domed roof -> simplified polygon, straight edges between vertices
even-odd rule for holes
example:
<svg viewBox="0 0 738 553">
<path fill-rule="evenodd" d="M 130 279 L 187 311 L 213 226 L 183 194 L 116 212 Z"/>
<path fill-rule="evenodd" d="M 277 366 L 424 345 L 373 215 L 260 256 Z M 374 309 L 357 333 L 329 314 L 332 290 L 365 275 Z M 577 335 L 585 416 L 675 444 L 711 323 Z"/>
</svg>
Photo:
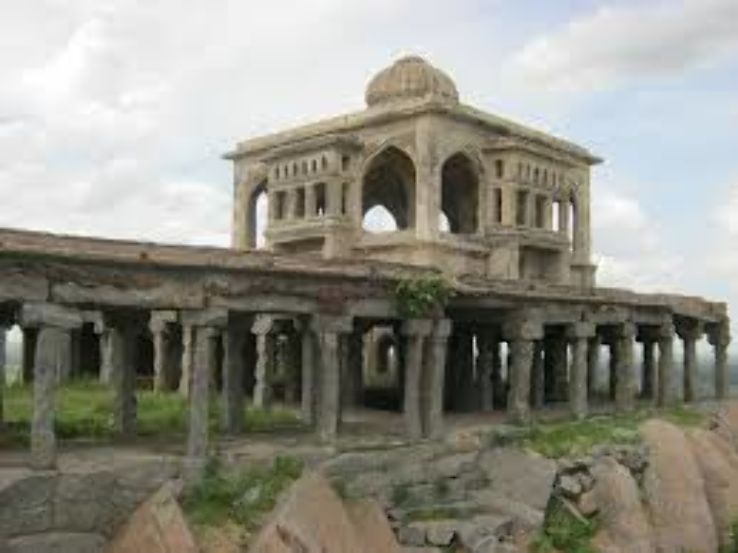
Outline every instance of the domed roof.
<svg viewBox="0 0 738 553">
<path fill-rule="evenodd" d="M 374 76 L 367 87 L 365 94 L 365 99 L 368 106 L 374 106 L 411 98 L 430 98 L 450 101 L 455 103 L 459 101 L 458 91 L 452 79 L 442 71 L 436 68 L 419 56 L 408 56 L 400 59 Z"/>
</svg>

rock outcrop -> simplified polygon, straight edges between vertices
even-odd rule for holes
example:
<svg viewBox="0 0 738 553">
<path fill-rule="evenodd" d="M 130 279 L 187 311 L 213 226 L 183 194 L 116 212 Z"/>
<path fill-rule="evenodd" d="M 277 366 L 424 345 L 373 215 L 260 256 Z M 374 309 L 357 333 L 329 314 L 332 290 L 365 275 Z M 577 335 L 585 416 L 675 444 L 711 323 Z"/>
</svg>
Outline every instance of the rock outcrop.
<svg viewBox="0 0 738 553">
<path fill-rule="evenodd" d="M 173 483 L 168 483 L 143 503 L 114 537 L 105 553 L 169 553 L 173 552 L 182 553 L 197 553 L 198 549 L 182 512 L 176 500 L 176 490 Z"/>
<path fill-rule="evenodd" d="M 592 492 L 594 501 L 599 512 L 602 530 L 595 538 L 595 542 L 601 551 L 624 553 L 654 553 L 651 531 L 640 497 L 638 486 L 628 470 L 612 458 L 603 458 L 594 465 L 592 472 L 596 482 Z"/>
<path fill-rule="evenodd" d="M 380 508 L 367 502 L 356 503 L 347 508 L 334 491 L 327 479 L 317 473 L 310 473 L 299 479 L 276 508 L 270 520 L 262 529 L 249 548 L 250 553 L 372 553 L 379 551 L 390 553 L 400 553 L 400 549 Z"/>
<path fill-rule="evenodd" d="M 649 450 L 649 464 L 644 476 L 644 497 L 650 513 L 656 547 L 660 553 L 679 553 L 686 551 L 713 553 L 717 552 L 717 535 L 714 521 L 705 492 L 705 484 L 702 472 L 683 431 L 674 425 L 661 420 L 650 420 L 641 427 L 641 434 Z"/>
</svg>

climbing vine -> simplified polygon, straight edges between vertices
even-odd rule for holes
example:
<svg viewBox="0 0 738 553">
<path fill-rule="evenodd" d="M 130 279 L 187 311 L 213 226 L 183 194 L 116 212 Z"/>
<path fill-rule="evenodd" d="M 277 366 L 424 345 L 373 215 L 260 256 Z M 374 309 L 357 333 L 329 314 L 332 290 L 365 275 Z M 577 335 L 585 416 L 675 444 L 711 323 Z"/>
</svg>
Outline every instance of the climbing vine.
<svg viewBox="0 0 738 553">
<path fill-rule="evenodd" d="M 425 318 L 439 315 L 454 292 L 451 286 L 443 277 L 435 276 L 402 280 L 395 286 L 395 299 L 398 311 L 401 316 L 408 318 Z"/>
</svg>

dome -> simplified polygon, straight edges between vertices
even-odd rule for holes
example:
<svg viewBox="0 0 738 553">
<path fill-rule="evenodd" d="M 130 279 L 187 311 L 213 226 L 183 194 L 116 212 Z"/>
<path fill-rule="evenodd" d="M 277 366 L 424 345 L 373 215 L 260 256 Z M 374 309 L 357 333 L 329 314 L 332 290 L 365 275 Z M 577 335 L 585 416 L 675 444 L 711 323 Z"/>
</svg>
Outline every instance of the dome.
<svg viewBox="0 0 738 553">
<path fill-rule="evenodd" d="M 396 101 L 414 98 L 429 98 L 450 101 L 455 103 L 459 101 L 459 95 L 453 80 L 446 74 L 418 56 L 408 56 L 398 60 L 392 65 L 382 70 L 370 81 L 365 93 L 365 99 L 368 106 L 382 105 Z"/>
</svg>

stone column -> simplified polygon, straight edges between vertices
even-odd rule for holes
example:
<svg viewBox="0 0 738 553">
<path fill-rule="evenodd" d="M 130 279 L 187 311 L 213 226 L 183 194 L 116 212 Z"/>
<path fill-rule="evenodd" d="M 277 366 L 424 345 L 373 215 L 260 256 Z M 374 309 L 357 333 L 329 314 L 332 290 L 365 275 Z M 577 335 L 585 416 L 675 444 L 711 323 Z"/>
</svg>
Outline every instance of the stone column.
<svg viewBox="0 0 738 553">
<path fill-rule="evenodd" d="M 586 417 L 588 412 L 588 384 L 587 380 L 588 372 L 588 339 L 594 337 L 596 330 L 593 324 L 586 322 L 577 322 L 567 327 L 567 335 L 572 345 L 572 355 L 571 370 L 569 382 L 569 405 L 572 416 L 577 419 L 582 419 Z"/>
<path fill-rule="evenodd" d="M 599 368 L 600 354 L 600 349 L 602 341 L 599 335 L 595 334 L 588 342 L 587 364 L 587 381 L 588 397 L 592 399 L 596 387 L 597 373 Z"/>
<path fill-rule="evenodd" d="M 363 385 L 362 382 L 362 365 L 361 360 L 363 343 L 361 333 L 355 332 L 350 335 L 346 336 L 342 348 L 342 403 L 344 407 L 354 407 L 360 405 Z"/>
<path fill-rule="evenodd" d="M 546 337 L 545 341 L 546 371 L 547 377 L 550 378 L 550 382 L 546 387 L 548 393 L 551 400 L 556 401 L 567 401 L 569 385 L 568 368 L 568 346 L 567 341 L 564 335 L 557 334 L 555 335 Z"/>
<path fill-rule="evenodd" d="M 452 365 L 456 374 L 455 399 L 453 403 L 457 410 L 466 412 L 471 411 L 475 408 L 476 386 L 474 379 L 473 335 L 468 326 L 462 328 L 456 329 L 455 344 L 455 353 Z"/>
<path fill-rule="evenodd" d="M 315 370 L 316 352 L 316 337 L 314 331 L 311 327 L 309 321 L 302 321 L 300 325 L 301 365 L 301 418 L 304 423 L 311 425 L 315 423 L 316 404 L 317 396 L 316 389 L 317 371 Z"/>
<path fill-rule="evenodd" d="M 526 424 L 530 422 L 530 373 L 533 359 L 534 341 L 543 339 L 543 327 L 541 323 L 527 320 L 522 320 L 505 323 L 503 331 L 508 340 L 511 356 L 508 374 L 510 385 L 507 407 L 508 416 L 512 424 Z"/>
<path fill-rule="evenodd" d="M 421 384 L 423 377 L 422 371 L 424 362 L 423 357 L 425 346 L 425 340 L 433 328 L 433 321 L 426 319 L 412 319 L 404 321 L 401 330 L 407 341 L 405 364 L 405 374 L 403 412 L 407 438 L 411 441 L 416 441 L 422 438 L 423 433 L 421 409 Z"/>
<path fill-rule="evenodd" d="M 195 468 L 201 468 L 206 458 L 209 446 L 209 404 L 211 376 L 215 370 L 216 357 L 215 353 L 216 345 L 221 333 L 228 323 L 228 312 L 223 309 L 212 308 L 201 310 L 184 311 L 181 313 L 182 325 L 191 329 L 191 337 L 192 363 L 189 396 L 189 425 L 187 443 L 187 456 L 190 461 L 195 463 Z"/>
<path fill-rule="evenodd" d="M 172 351 L 169 343 L 170 337 L 170 333 L 169 324 L 177 322 L 177 313 L 173 311 L 152 311 L 150 317 L 149 326 L 152 336 L 154 348 L 154 391 L 158 392 L 167 391 L 171 380 L 169 373 L 172 367 L 172 362 L 170 358 Z"/>
<path fill-rule="evenodd" d="M 531 371 L 531 402 L 533 409 L 540 409 L 544 407 L 545 399 L 545 381 L 544 358 L 544 344 L 543 340 L 537 340 L 534 345 L 533 361 Z"/>
<path fill-rule="evenodd" d="M 502 377 L 502 366 L 501 343 L 499 340 L 492 348 L 492 383 L 493 405 L 493 409 L 501 409 L 505 407 L 506 403 L 506 396 L 507 392 L 506 388 L 506 384 Z"/>
<path fill-rule="evenodd" d="M 715 363 L 715 371 L 714 375 L 715 381 L 715 395 L 717 399 L 725 399 L 729 397 L 730 393 L 730 382 L 729 367 L 727 361 L 727 350 L 731 340 L 729 329 L 729 321 L 725 320 L 715 326 L 708 335 L 709 341 L 714 347 Z"/>
<path fill-rule="evenodd" d="M 190 325 L 182 323 L 182 353 L 180 377 L 179 389 L 179 393 L 186 398 L 190 396 L 190 389 L 193 365 L 194 361 L 194 328 Z"/>
<path fill-rule="evenodd" d="M 676 400 L 676 388 L 674 380 L 673 353 L 673 339 L 675 331 L 674 325 L 669 322 L 658 328 L 659 360 L 659 381 L 658 406 L 669 406 L 674 404 Z"/>
<path fill-rule="evenodd" d="M 20 326 L 38 329 L 35 344 L 33 375 L 34 385 L 33 394 L 33 412 L 31 426 L 31 464 L 33 468 L 41 470 L 53 469 L 56 465 L 56 438 L 54 428 L 55 391 L 56 379 L 60 366 L 69 363 L 71 340 L 71 330 L 81 328 L 82 320 L 78 312 L 57 305 L 38 303 L 29 303 L 22 306 L 20 317 Z"/>
<path fill-rule="evenodd" d="M 318 437 L 322 442 L 329 442 L 335 440 L 338 430 L 340 403 L 340 366 L 339 359 L 340 351 L 339 344 L 341 336 L 352 331 L 352 319 L 348 317 L 319 315 L 314 317 L 312 323 L 314 331 L 318 337 L 319 353 L 319 390 L 316 417 Z"/>
<path fill-rule="evenodd" d="M 703 333 L 703 329 L 701 325 L 698 321 L 685 321 L 677 327 L 677 332 L 679 336 L 683 341 L 684 360 L 683 371 L 683 397 L 685 402 L 691 402 L 697 399 L 697 366 L 696 343 Z"/>
<path fill-rule="evenodd" d="M 422 381 L 421 402 L 423 434 L 426 438 L 435 439 L 441 438 L 443 431 L 444 385 L 448 338 L 452 329 L 452 322 L 446 318 L 436 321 L 432 332 L 426 341 L 426 354 L 424 358 L 424 367 Z"/>
<path fill-rule="evenodd" d="M 190 395 L 189 428 L 187 446 L 187 455 L 189 459 L 203 462 L 207 455 L 209 444 L 209 398 L 210 376 L 214 368 L 211 365 L 213 358 L 212 350 L 215 346 L 215 340 L 218 330 L 208 327 L 194 327 L 194 360 Z"/>
<path fill-rule="evenodd" d="M 482 328 L 477 334 L 477 341 L 479 352 L 477 362 L 479 382 L 478 390 L 480 395 L 479 407 L 484 411 L 491 411 L 493 408 L 493 386 L 492 379 L 494 359 L 494 350 L 499 342 L 499 337 L 494 334 L 494 330 L 489 328 Z"/>
<path fill-rule="evenodd" d="M 136 368 L 135 363 L 135 346 L 136 334 L 131 322 L 127 321 L 110 323 L 110 352 L 113 369 L 111 383 L 113 390 L 113 425 L 117 433 L 128 436 L 136 434 L 137 407 L 135 389 Z"/>
<path fill-rule="evenodd" d="M 627 412 L 632 411 L 635 407 L 635 401 L 636 387 L 635 374 L 633 362 L 633 345 L 636 332 L 636 328 L 633 323 L 627 322 L 617 326 L 613 337 L 614 343 L 615 356 L 614 371 L 616 376 L 615 389 L 615 403 L 617 412 Z"/>
<path fill-rule="evenodd" d="M 655 363 L 655 341 L 645 337 L 642 341 L 643 349 L 642 382 L 642 397 L 655 400 L 658 394 L 655 392 L 658 388 L 658 376 Z"/>
<path fill-rule="evenodd" d="M 273 320 L 271 316 L 267 315 L 258 315 L 253 323 L 251 331 L 256 335 L 257 353 L 257 360 L 255 374 L 256 381 L 253 393 L 253 404 L 255 408 L 267 409 L 271 407 L 272 392 L 271 387 L 271 381 L 272 377 L 271 372 L 273 359 L 268 337 L 273 328 Z"/>
<path fill-rule="evenodd" d="M 223 335 L 224 356 L 222 382 L 222 427 L 225 432 L 233 435 L 238 434 L 243 431 L 244 403 L 244 359 L 243 352 L 248 328 L 242 325 L 230 324 Z"/>
<path fill-rule="evenodd" d="M 316 213 L 316 204 L 315 185 L 309 185 L 305 187 L 305 217 L 308 218 L 315 217 Z"/>
<path fill-rule="evenodd" d="M 99 379 L 100 383 L 107 385 L 111 384 L 113 377 L 113 365 L 111 351 L 111 342 L 110 338 L 111 332 L 110 328 L 104 327 L 98 336 L 101 357 L 100 362 L 100 370 Z"/>
</svg>

